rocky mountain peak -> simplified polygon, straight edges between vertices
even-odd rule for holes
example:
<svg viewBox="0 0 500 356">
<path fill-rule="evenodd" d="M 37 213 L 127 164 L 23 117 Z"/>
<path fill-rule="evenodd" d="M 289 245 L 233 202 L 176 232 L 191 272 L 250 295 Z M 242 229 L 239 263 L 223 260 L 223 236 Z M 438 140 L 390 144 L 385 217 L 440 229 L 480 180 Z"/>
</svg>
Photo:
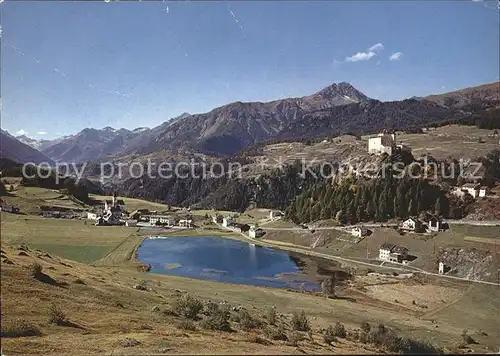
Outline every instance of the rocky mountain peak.
<svg viewBox="0 0 500 356">
<path fill-rule="evenodd" d="M 313 97 L 325 99 L 329 99 L 340 98 L 353 102 L 359 102 L 371 99 L 358 90 L 349 83 L 345 82 L 340 83 L 335 83 L 321 90 L 313 95 Z"/>
</svg>

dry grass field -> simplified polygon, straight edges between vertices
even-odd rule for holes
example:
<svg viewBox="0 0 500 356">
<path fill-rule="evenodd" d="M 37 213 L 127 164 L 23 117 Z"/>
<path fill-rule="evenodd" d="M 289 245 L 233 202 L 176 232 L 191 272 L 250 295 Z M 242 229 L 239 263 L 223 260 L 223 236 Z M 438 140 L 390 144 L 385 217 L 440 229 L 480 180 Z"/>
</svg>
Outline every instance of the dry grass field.
<svg viewBox="0 0 500 356">
<path fill-rule="evenodd" d="M 192 353 L 285 354 L 378 353 L 388 351 L 373 345 L 356 342 L 349 338 L 339 338 L 330 346 L 323 341 L 321 329 L 338 321 L 344 323 L 348 331 L 358 328 L 362 321 L 368 321 L 375 325 L 381 322 L 403 335 L 418 336 L 424 340 L 431 340 L 428 333 L 432 332 L 434 342 L 445 343 L 451 346 L 458 342 L 462 326 L 439 321 L 439 329 L 432 323 L 420 319 L 398 307 L 359 298 L 357 302 L 347 299 L 325 299 L 319 296 L 276 289 L 217 283 L 191 279 L 142 273 L 130 268 L 95 267 L 67 260 L 33 249 L 9 247 L 2 245 L 2 332 L 9 336 L 2 339 L 3 352 L 7 354 L 107 354 L 165 354 Z M 230 318 L 231 332 L 217 332 L 205 329 L 203 321 L 208 317 L 200 314 L 201 319 L 187 322 L 174 314 L 177 300 L 187 293 L 203 300 L 227 301 L 230 305 L 243 307 L 264 324 L 259 328 L 248 330 L 236 319 Z M 304 311 L 312 325 L 311 334 L 296 332 L 300 337 L 298 342 L 272 340 L 263 330 L 276 327 L 269 325 L 264 314 L 269 306 L 276 306 L 279 321 L 288 336 L 292 338 L 291 311 Z M 55 315 L 50 303 L 56 303 L 63 318 L 59 324 L 49 321 Z M 32 263 L 40 263 L 44 277 L 34 277 Z M 36 336 L 13 337 L 13 333 L 34 332 Z M 144 284 L 148 290 L 137 290 L 132 287 L 136 284 Z M 179 328 L 181 324 L 189 324 L 189 330 Z"/>
</svg>

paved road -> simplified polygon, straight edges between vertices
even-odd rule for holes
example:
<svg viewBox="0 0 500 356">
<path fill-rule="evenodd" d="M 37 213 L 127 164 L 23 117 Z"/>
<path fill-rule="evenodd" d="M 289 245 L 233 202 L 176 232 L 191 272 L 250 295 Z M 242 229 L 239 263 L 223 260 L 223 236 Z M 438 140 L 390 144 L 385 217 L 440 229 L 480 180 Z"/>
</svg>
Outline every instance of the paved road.
<svg viewBox="0 0 500 356">
<path fill-rule="evenodd" d="M 500 221 L 498 220 L 481 221 L 461 220 L 445 220 L 445 222 L 449 224 L 462 225 L 484 226 L 500 226 Z"/>
<path fill-rule="evenodd" d="M 403 271 L 408 272 L 415 272 L 427 275 L 435 276 L 439 278 L 451 279 L 464 281 L 474 283 L 493 285 L 499 286 L 499 283 L 478 280 L 474 280 L 429 272 L 413 266 L 395 267 L 385 265 L 375 264 L 338 256 L 330 255 L 297 247 L 285 246 L 250 238 L 245 233 L 237 232 L 247 240 L 254 244 L 260 245 L 273 248 L 284 249 L 290 251 L 331 260 L 342 261 L 344 262 L 374 267 Z M 219 227 L 219 228 L 231 231 L 233 230 L 224 227 L 216 223 Z"/>
</svg>

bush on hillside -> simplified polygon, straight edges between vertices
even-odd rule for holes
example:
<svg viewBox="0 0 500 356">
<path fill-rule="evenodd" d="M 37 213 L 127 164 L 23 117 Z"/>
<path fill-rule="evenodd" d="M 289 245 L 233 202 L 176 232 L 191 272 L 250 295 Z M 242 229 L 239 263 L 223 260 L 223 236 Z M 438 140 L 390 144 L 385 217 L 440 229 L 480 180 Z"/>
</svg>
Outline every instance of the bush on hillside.
<svg viewBox="0 0 500 356">
<path fill-rule="evenodd" d="M 42 272 L 43 268 L 39 263 L 35 262 L 33 262 L 28 266 L 29 272 L 32 277 L 36 279 L 40 279 L 41 278 L 43 274 Z"/>
<path fill-rule="evenodd" d="M 192 320 L 188 319 L 183 319 L 177 324 L 178 328 L 183 330 L 190 331 L 195 331 L 196 329 L 196 325 Z"/>
<path fill-rule="evenodd" d="M 186 294 L 177 300 L 174 305 L 174 311 L 179 315 L 189 319 L 197 319 L 199 314 L 203 309 L 203 305 L 202 301 L 188 294 Z"/>
<path fill-rule="evenodd" d="M 248 330 L 254 329 L 261 326 L 261 321 L 251 316 L 249 312 L 248 311 L 243 309 L 238 312 L 239 320 L 240 325 L 242 329 L 247 331 Z"/>
<path fill-rule="evenodd" d="M 14 338 L 17 337 L 38 336 L 42 335 L 40 329 L 36 326 L 31 324 L 23 319 L 16 319 L 12 320 L 8 320 L 4 322 L 2 333 L 2 337 L 10 337 Z"/>
<path fill-rule="evenodd" d="M 264 330 L 264 333 L 266 337 L 272 340 L 279 341 L 277 340 L 286 341 L 287 339 L 287 335 L 286 335 L 284 326 L 281 323 L 281 325 L 277 327 L 273 327 L 269 326 Z"/>
<path fill-rule="evenodd" d="M 265 317 L 270 325 L 275 325 L 277 321 L 277 314 L 275 309 L 273 308 L 268 308 L 266 311 Z"/>
<path fill-rule="evenodd" d="M 296 347 L 299 346 L 299 343 L 302 339 L 302 335 L 295 331 L 292 331 L 288 336 L 288 341 L 289 345 Z"/>
<path fill-rule="evenodd" d="M 327 327 L 323 334 L 323 339 L 325 343 L 329 345 L 332 343 L 337 341 L 336 338 L 335 334 L 334 327 L 330 325 L 330 326 Z"/>
<path fill-rule="evenodd" d="M 49 323 L 55 324 L 58 325 L 65 325 L 67 322 L 67 317 L 66 315 L 56 304 L 52 303 L 49 307 L 48 313 L 49 317 Z"/>
<path fill-rule="evenodd" d="M 310 329 L 310 324 L 308 319 L 303 310 L 301 313 L 294 312 L 292 316 L 291 323 L 293 330 L 300 331 L 309 331 Z"/>
<path fill-rule="evenodd" d="M 218 331 L 224 331 L 228 332 L 232 330 L 231 329 L 229 321 L 230 313 L 226 308 L 219 308 L 211 314 L 205 319 L 202 322 L 202 327 L 206 329 Z"/>
</svg>

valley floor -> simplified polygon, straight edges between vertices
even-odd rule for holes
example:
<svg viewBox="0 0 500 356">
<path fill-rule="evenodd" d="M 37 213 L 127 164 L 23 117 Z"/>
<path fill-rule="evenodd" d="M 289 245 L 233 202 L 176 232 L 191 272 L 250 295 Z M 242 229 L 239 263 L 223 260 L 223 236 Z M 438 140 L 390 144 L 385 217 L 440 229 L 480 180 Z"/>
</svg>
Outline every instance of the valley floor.
<svg viewBox="0 0 500 356">
<path fill-rule="evenodd" d="M 428 342 L 452 352 L 498 352 L 500 336 L 500 287 L 493 285 L 481 285 L 459 280 L 448 280 L 381 267 L 375 268 L 303 255 L 306 272 L 316 279 L 319 270 L 340 264 L 355 274 L 355 278 L 340 290 L 336 299 L 326 299 L 321 295 L 278 289 L 212 282 L 143 272 L 135 258 L 136 250 L 144 238 L 151 235 L 186 236 L 215 236 L 249 241 L 241 235 L 223 230 L 212 224 L 204 224 L 204 228 L 172 231 L 154 228 L 98 227 L 81 220 L 48 219 L 35 215 L 19 215 L 1 212 L 2 275 L 2 332 L 12 329 L 19 318 L 39 329 L 41 336 L 2 337 L 2 351 L 7 354 L 112 354 L 245 353 L 261 354 L 302 353 L 368 353 L 387 352 L 385 348 L 371 344 L 363 344 L 350 337 L 338 340 L 331 346 L 324 344 L 321 330 L 338 322 L 345 324 L 350 336 L 365 320 L 374 326 L 382 322 L 400 335 Z M 300 231 L 269 230 L 262 243 L 273 243 L 272 247 L 295 251 L 302 254 L 312 251 L 361 260 L 366 257 L 366 252 L 375 253 L 379 244 L 387 240 L 409 245 L 411 251 L 419 251 L 421 262 L 417 267 L 430 268 L 435 240 L 437 247 L 487 247 L 496 257 L 499 250 L 494 250 L 499 228 L 458 226 L 444 234 L 440 234 L 427 241 L 416 236 L 393 234 L 390 229 L 375 229 L 368 239 L 357 244 L 343 241 L 346 235 L 336 230 Z M 201 321 L 195 321 L 195 330 L 184 330 L 179 327 L 182 321 L 179 317 L 163 311 L 172 309 L 175 302 L 185 293 L 204 300 L 225 301 L 233 306 L 242 306 L 263 321 L 265 327 L 248 331 L 235 321 L 231 321 L 232 333 L 214 332 L 201 327 Z M 262 331 L 273 326 L 265 324 L 266 309 L 274 305 L 290 337 L 292 331 L 289 320 L 293 311 L 304 311 L 312 323 L 312 338 L 303 332 L 297 347 L 289 341 L 273 341 Z M 53 302 L 62 308 L 71 323 L 60 326 L 48 323 L 49 309 Z M 48 278 L 42 281 L 30 275 L 32 262 L 39 262 Z M 462 346 L 464 328 L 477 343 Z M 261 221 L 265 219 L 266 212 L 255 210 L 250 214 Z M 268 226 L 292 228 L 283 222 L 271 222 Z M 33 197 L 40 198 L 45 192 L 33 190 Z M 147 285 L 148 290 L 135 290 L 134 285 Z M 138 345 L 126 347 L 131 342 L 128 338 L 138 341 Z M 310 248 L 320 238 L 316 248 Z"/>
</svg>

